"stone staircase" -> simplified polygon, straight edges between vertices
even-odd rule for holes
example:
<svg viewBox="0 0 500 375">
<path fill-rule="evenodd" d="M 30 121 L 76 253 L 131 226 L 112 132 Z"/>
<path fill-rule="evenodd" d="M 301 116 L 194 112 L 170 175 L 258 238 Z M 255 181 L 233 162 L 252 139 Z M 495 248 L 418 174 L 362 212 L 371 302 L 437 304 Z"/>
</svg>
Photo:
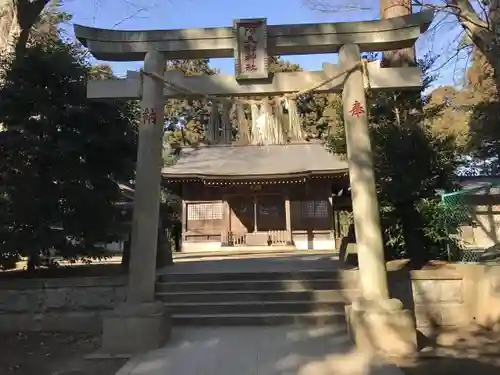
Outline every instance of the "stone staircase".
<svg viewBox="0 0 500 375">
<path fill-rule="evenodd" d="M 345 324 L 345 305 L 358 294 L 356 290 L 342 290 L 341 281 L 328 271 L 301 271 L 297 272 L 225 273 L 166 274 L 159 276 L 156 288 L 157 299 L 163 301 L 172 313 L 173 323 L 177 325 L 194 325 L 198 326 L 213 325 L 269 325 L 292 324 L 320 325 L 331 324 Z"/>
</svg>

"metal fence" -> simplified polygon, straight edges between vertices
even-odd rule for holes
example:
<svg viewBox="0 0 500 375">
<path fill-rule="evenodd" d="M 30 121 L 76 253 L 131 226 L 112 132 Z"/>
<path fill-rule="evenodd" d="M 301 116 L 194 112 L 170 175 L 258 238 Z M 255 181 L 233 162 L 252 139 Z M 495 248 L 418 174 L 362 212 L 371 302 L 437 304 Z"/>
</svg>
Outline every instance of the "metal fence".
<svg viewBox="0 0 500 375">
<path fill-rule="evenodd" d="M 463 189 L 458 191 L 441 194 L 441 202 L 444 208 L 444 220 L 449 234 L 452 239 L 448 247 L 449 260 L 464 263 L 484 263 L 486 250 L 487 249 L 477 248 L 470 246 L 465 247 L 461 238 L 460 227 L 468 226 L 472 226 L 473 222 L 473 207 L 466 202 L 466 197 L 480 193 L 482 191 L 500 187 L 500 183 L 488 183 L 474 188 Z M 459 233 L 455 234 L 453 232 L 458 228 Z"/>
</svg>

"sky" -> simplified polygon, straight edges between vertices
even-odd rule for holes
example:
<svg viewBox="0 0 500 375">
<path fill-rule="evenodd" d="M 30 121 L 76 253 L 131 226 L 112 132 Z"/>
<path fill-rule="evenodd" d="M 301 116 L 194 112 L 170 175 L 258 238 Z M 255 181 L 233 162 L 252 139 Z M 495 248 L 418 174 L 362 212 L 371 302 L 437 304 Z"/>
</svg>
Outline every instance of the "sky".
<svg viewBox="0 0 500 375">
<path fill-rule="evenodd" d="M 378 8 L 366 11 L 343 11 L 332 13 L 323 13 L 309 9 L 299 0 L 190 0 L 64 0 L 64 9 L 73 15 L 72 23 L 95 27 L 124 30 L 173 29 L 231 26 L 234 19 L 243 18 L 267 18 L 269 24 L 317 23 L 355 21 L 377 19 L 379 15 Z M 443 52 L 452 41 L 453 30 L 448 27 L 444 33 L 442 28 L 438 33 L 431 30 L 417 42 L 417 52 L 420 56 L 430 49 L 439 54 Z M 306 70 L 321 70 L 323 62 L 337 62 L 336 54 L 324 55 L 284 56 L 281 57 L 299 65 Z M 437 84 L 455 84 L 461 73 L 457 74 L 457 64 L 447 64 L 446 68 L 440 70 L 440 77 Z M 211 59 L 211 66 L 220 69 L 221 73 L 233 74 L 234 70 L 233 59 Z M 127 70 L 139 70 L 142 62 L 120 63 L 110 63 L 117 76 L 123 76 Z M 70 23 L 66 29 L 69 37 L 74 37 Z"/>
</svg>

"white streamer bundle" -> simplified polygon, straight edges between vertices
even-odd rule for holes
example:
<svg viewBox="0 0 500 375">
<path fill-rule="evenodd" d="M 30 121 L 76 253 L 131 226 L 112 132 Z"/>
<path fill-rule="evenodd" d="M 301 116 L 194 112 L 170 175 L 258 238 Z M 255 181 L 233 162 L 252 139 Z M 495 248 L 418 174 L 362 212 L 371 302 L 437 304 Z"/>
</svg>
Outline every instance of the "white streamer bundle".
<svg viewBox="0 0 500 375">
<path fill-rule="evenodd" d="M 285 117 L 283 107 L 280 101 L 275 103 L 273 110 L 273 117 L 275 121 L 276 125 L 276 140 L 277 144 L 286 144 L 288 139 L 285 123 Z"/>
<path fill-rule="evenodd" d="M 285 107 L 288 112 L 288 127 L 287 131 L 289 139 L 294 140 L 303 140 L 303 133 L 301 127 L 300 120 L 297 108 L 297 104 L 295 99 L 285 98 L 284 101 Z"/>
<path fill-rule="evenodd" d="M 218 109 L 217 103 L 212 101 L 211 115 L 208 124 L 207 135 L 207 139 L 208 143 L 213 144 L 217 144 L 220 139 L 220 115 Z"/>
<path fill-rule="evenodd" d="M 235 115 L 238 126 L 239 140 L 241 144 L 247 144 L 251 143 L 251 137 L 249 125 L 245 115 L 244 108 L 244 104 L 236 102 L 234 105 L 235 109 Z"/>
<path fill-rule="evenodd" d="M 255 104 L 251 104 L 251 119 L 252 123 L 251 130 L 251 134 L 252 144 L 256 145 L 263 144 L 263 137 L 259 128 L 258 122 L 260 118 L 259 109 L 259 107 Z"/>
</svg>

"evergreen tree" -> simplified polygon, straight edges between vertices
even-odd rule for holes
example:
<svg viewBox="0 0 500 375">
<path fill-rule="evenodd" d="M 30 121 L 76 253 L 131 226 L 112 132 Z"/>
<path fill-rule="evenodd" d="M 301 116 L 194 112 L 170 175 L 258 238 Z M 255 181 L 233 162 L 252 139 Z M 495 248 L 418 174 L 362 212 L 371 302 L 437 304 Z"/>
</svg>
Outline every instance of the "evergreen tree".
<svg viewBox="0 0 500 375">
<path fill-rule="evenodd" d="M 59 41 L 51 43 L 38 43 L 28 47 L 25 58 L 15 58 L 6 62 L 7 68 L 1 79 L 0 94 L 0 121 L 4 126 L 4 131 L 0 132 L 0 185 L 2 189 L 0 200 L 0 251 L 4 258 L 10 259 L 15 256 L 30 256 L 30 270 L 35 267 L 38 254 L 54 249 L 64 257 L 73 259 L 84 256 L 98 256 L 101 249 L 99 245 L 116 239 L 118 234 L 114 230 L 117 212 L 114 205 L 120 194 L 116 181 L 126 181 L 132 179 L 136 154 L 136 120 L 139 111 L 134 103 L 113 103 L 91 102 L 86 99 L 86 83 L 92 71 L 84 59 L 84 54 L 76 46 Z"/>
</svg>

